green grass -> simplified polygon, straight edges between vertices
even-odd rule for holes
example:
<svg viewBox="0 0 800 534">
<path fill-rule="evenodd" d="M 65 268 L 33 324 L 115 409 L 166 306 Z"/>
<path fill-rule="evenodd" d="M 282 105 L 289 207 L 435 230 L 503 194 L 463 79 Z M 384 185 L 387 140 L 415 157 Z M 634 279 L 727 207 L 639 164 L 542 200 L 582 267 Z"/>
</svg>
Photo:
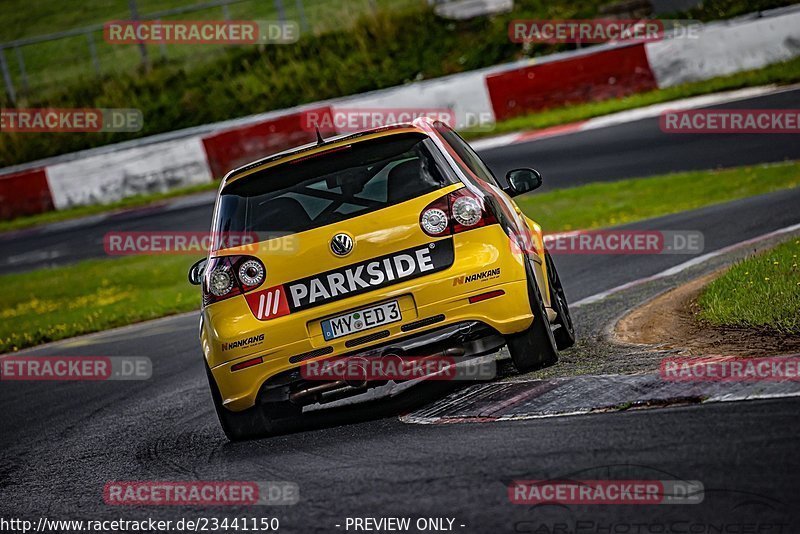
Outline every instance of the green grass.
<svg viewBox="0 0 800 534">
<path fill-rule="evenodd" d="M 84 0 L 80 2 L 72 2 L 55 10 L 53 0 L 3 0 L 3 11 L 0 15 L 0 41 L 7 41 L 36 36 L 103 23 L 110 20 L 126 20 L 131 18 L 128 2 L 124 0 Z M 336 15 L 340 16 L 339 20 L 352 18 L 373 8 L 369 0 L 348 0 L 346 9 L 338 0 L 302 0 L 305 15 L 313 29 L 318 24 L 334 25 Z M 234 20 L 275 20 L 278 16 L 274 1 L 246 0 L 228 6 L 230 18 Z M 175 8 L 196 6 L 207 2 L 200 0 L 136 0 L 140 16 Z M 224 9 L 216 7 L 179 15 L 184 19 L 194 20 L 205 19 L 222 19 Z M 400 7 L 423 3 L 419 0 L 375 0 L 373 5 L 379 9 L 385 7 Z M 299 19 L 300 15 L 294 0 L 283 0 L 287 19 Z"/>
<path fill-rule="evenodd" d="M 38 344 L 199 308 L 200 290 L 186 282 L 186 273 L 194 258 L 189 256 L 142 256 L 87 261 L 70 266 L 39 270 L 27 273 L 0 276 L 0 286 L 5 288 L 0 297 L 0 352 L 11 351 Z M 718 171 L 697 172 L 590 185 L 521 197 L 517 200 L 525 212 L 544 226 L 546 231 L 601 227 L 657 216 L 784 188 L 800 186 L 800 163 L 751 167 Z M 799 281 L 795 264 L 794 278 Z"/>
<path fill-rule="evenodd" d="M 512 19 L 577 19 L 594 17 L 607 0 L 519 0 L 512 12 L 464 21 L 446 21 L 436 17 L 422 0 L 374 0 L 350 0 L 344 9 L 331 0 L 303 0 L 310 18 L 317 17 L 325 27 L 305 34 L 293 45 L 205 47 L 199 51 L 189 46 L 167 46 L 167 58 L 161 58 L 161 46 L 149 46 L 153 65 L 149 72 L 137 67 L 136 46 L 109 46 L 96 36 L 102 74 L 97 78 L 87 55 L 88 46 L 84 36 L 46 46 L 41 50 L 21 49 L 29 64 L 30 91 L 21 91 L 17 107 L 92 107 L 141 109 L 145 124 L 140 132 L 56 133 L 29 133 L 7 132 L 0 136 L 0 167 L 185 128 L 409 83 L 575 48 L 571 45 L 534 44 L 531 48 L 510 42 L 506 28 Z M 10 39 L 29 26 L 33 34 L 123 16 L 126 4 L 90 0 L 71 13 L 53 12 L 46 0 L 6 0 L 0 15 L 0 27 Z M 692 18 L 708 20 L 790 4 L 797 0 L 709 0 Z M 192 0 L 140 0 L 142 13 Z M 242 18 L 262 17 L 258 9 L 271 10 L 272 1 L 249 0 L 241 6 L 258 5 L 242 14 Z M 21 76 L 13 52 L 6 54 L 16 87 L 21 87 Z M 0 90 L 0 107 L 10 107 L 5 92 Z M 283 0 L 291 18 L 294 2 Z M 220 17 L 211 13 L 193 18 Z M 240 16 L 232 6 L 232 17 Z"/>
<path fill-rule="evenodd" d="M 684 84 L 664 89 L 659 89 L 622 98 L 595 102 L 581 103 L 516 117 L 498 122 L 491 131 L 465 132 L 464 137 L 470 139 L 518 131 L 540 129 L 585 120 L 604 115 L 690 97 L 710 94 L 723 91 L 774 84 L 788 84 L 800 81 L 800 56 L 791 60 L 775 64 L 762 68 L 714 78 L 709 80 Z"/>
<path fill-rule="evenodd" d="M 53 0 L 4 0 L 4 8 L 0 14 L 0 42 L 33 37 L 100 24 L 113 20 L 128 20 L 132 16 L 125 0 L 72 2 L 68 8 L 53 10 Z M 95 77 L 95 72 L 86 35 L 78 35 L 20 47 L 24 62 L 28 85 L 33 94 L 40 94 L 81 79 Z M 303 0 L 304 24 L 312 34 L 341 29 L 352 25 L 359 17 L 378 9 L 391 10 L 422 7 L 422 0 L 375 0 L 373 7 L 368 0 L 348 0 L 346 9 L 334 0 Z M 105 43 L 102 31 L 92 33 L 101 75 L 135 75 L 142 59 L 137 45 L 113 45 Z M 193 68 L 212 61 L 225 51 L 226 45 L 146 45 L 150 62 L 161 64 L 167 61 L 180 64 L 182 68 Z M 279 16 L 273 0 L 245 0 L 228 6 L 229 17 L 233 20 L 277 20 Z M 189 7 L 206 2 L 199 0 L 136 0 L 140 16 L 179 7 Z M 160 20 L 224 20 L 224 11 L 221 6 L 164 17 Z M 23 79 L 16 52 L 7 52 L 11 75 L 18 90 L 23 93 Z M 288 20 L 303 21 L 295 0 L 284 0 L 285 13 Z"/>
<path fill-rule="evenodd" d="M 514 131 L 544 128 L 577 121 L 625 110 L 687 97 L 750 86 L 757 86 L 772 83 L 788 83 L 800 80 L 800 57 L 793 60 L 756 70 L 714 79 L 636 95 L 621 99 L 575 105 L 546 111 L 536 114 L 523 116 L 499 122 L 491 132 L 463 132 L 464 137 L 468 139 Z M 215 189 L 215 183 L 151 195 L 141 195 L 105 205 L 83 206 L 61 211 L 53 211 L 0 222 L 0 232 L 32 227 L 41 224 L 51 223 L 123 208 L 142 206 L 152 202 L 205 190 Z"/>
<path fill-rule="evenodd" d="M 624 224 L 646 218 L 650 218 L 693 209 L 777 190 L 800 186 L 800 161 L 787 163 L 753 166 L 711 171 L 684 172 L 657 177 L 598 183 L 537 194 L 533 193 L 517 199 L 520 208 L 530 217 L 542 225 L 546 232 L 598 228 Z"/>
<path fill-rule="evenodd" d="M 763 254 L 746 259 L 736 264 L 706 287 L 698 299 L 701 318 L 715 325 L 733 327 L 743 327 L 774 330 L 787 334 L 800 334 L 800 270 L 798 256 L 800 252 L 800 239 L 795 238 Z"/>
<path fill-rule="evenodd" d="M 220 185 L 217 181 L 205 184 L 200 184 L 177 189 L 166 192 L 131 196 L 112 203 L 79 206 L 67 209 L 20 217 L 14 219 L 0 221 L 0 232 L 24 229 L 40 225 L 89 216 L 112 211 L 150 205 L 168 199 L 200 192 L 214 190 Z"/>
<path fill-rule="evenodd" d="M 0 352 L 4 352 L 177 313 L 199 309 L 201 302 L 198 288 L 188 284 L 186 276 L 188 269 L 197 258 L 190 256 L 143 256 L 114 259 L 91 260 L 68 266 L 10 275 L 0 277 L 5 285 L 0 302 Z"/>
<path fill-rule="evenodd" d="M 3 0 L 3 9 L 0 13 L 0 42 L 33 37 L 100 24 L 112 20 L 129 19 L 131 15 L 126 1 L 90 0 L 69 3 L 66 9 L 53 9 L 53 0 Z M 86 36 L 79 35 L 54 41 L 21 47 L 29 86 L 37 93 L 82 78 L 95 76 Z M 302 13 L 294 0 L 283 0 L 286 17 L 301 22 L 309 34 L 318 34 L 350 27 L 360 17 L 378 10 L 424 9 L 424 0 L 347 0 L 346 4 L 332 0 L 301 0 Z M 730 17 L 789 4 L 793 0 L 706 0 L 701 8 L 685 13 L 677 13 L 669 17 L 706 21 Z M 217 45 L 147 45 L 149 56 L 154 61 L 180 62 L 181 67 L 195 67 L 214 60 L 225 47 Z M 140 61 L 138 47 L 105 44 L 101 31 L 93 34 L 101 74 L 135 74 Z M 227 7 L 231 20 L 275 20 L 279 16 L 272 0 L 243 0 Z M 516 1 L 514 17 L 533 16 L 548 18 L 571 16 L 569 2 L 544 2 L 533 0 Z M 136 0 L 140 16 L 164 10 L 201 4 L 202 0 Z M 161 18 L 163 19 L 223 19 L 224 13 L 222 6 Z M 16 86 L 22 87 L 23 82 L 16 52 L 11 52 L 8 58 L 11 74 Z M 502 34 L 485 37 L 491 47 L 499 47 Z M 597 3 L 583 1 L 594 8 L 581 16 L 595 16 Z"/>
</svg>

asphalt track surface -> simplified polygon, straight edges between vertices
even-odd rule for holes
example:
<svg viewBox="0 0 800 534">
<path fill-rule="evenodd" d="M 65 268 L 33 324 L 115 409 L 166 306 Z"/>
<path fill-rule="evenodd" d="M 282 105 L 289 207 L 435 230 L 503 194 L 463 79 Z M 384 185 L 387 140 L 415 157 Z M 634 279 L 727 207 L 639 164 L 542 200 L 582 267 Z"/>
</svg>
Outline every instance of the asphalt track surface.
<svg viewBox="0 0 800 534">
<path fill-rule="evenodd" d="M 217 425 L 204 376 L 197 337 L 197 316 L 184 315 L 48 345 L 27 352 L 40 355 L 106 355 L 149 356 L 153 362 L 153 378 L 140 382 L 0 383 L 0 517 L 83 519 L 235 517 L 279 517 L 282 532 L 343 532 L 347 517 L 454 517 L 454 532 L 622 533 L 677 532 L 800 532 L 800 500 L 797 415 L 800 399 L 777 399 L 484 424 L 417 425 L 401 423 L 396 415 L 442 396 L 454 386 L 439 384 L 414 388 L 395 400 L 373 402 L 357 408 L 329 409 L 306 416 L 302 430 L 286 436 L 237 444 L 228 444 Z M 292 507 L 234 508 L 111 507 L 102 502 L 103 485 L 112 480 L 195 480 L 281 480 L 299 483 L 301 502 Z M 530 506 L 510 504 L 506 487 L 512 479 L 671 479 L 702 480 L 706 499 L 698 505 L 624 506 Z M 787 190 L 628 225 L 633 228 L 703 231 L 707 252 L 800 222 L 800 190 Z M 639 255 L 635 256 L 556 256 L 569 299 L 575 301 L 690 260 L 690 255 Z M 764 154 L 780 158 L 768 141 L 710 137 L 693 150 L 671 147 L 674 169 L 661 168 L 662 147 L 649 150 L 655 163 L 637 176 L 679 169 L 692 157 L 697 168 L 723 165 L 713 153 L 742 153 L 740 142 L 763 143 Z M 208 207 L 168 215 L 175 224 L 196 219 L 202 230 L 208 226 Z M 579 148 L 586 133 L 532 143 L 529 150 L 540 151 L 541 143 L 559 142 Z M 621 169 L 609 171 L 597 161 L 595 180 L 627 175 Z M 131 218 L 127 230 L 142 229 L 140 218 Z M 558 172 L 539 165 L 559 185 Z M 799 150 L 782 137 L 786 153 Z M 619 129 L 648 127 L 634 122 Z M 101 236 L 108 228 L 91 229 Z"/>
<path fill-rule="evenodd" d="M 790 160 L 800 160 L 800 144 L 790 135 L 666 134 L 660 130 L 657 118 L 649 118 L 605 128 L 527 142 L 486 150 L 481 154 L 497 176 L 502 176 L 511 168 L 532 167 L 541 170 L 545 179 L 543 190 L 574 186 L 592 182 L 617 180 L 623 178 L 652 176 L 670 172 L 705 169 Z M 85 225 L 60 224 L 45 230 L 36 229 L 0 236 L 0 273 L 23 272 L 32 268 L 70 263 L 83 259 L 105 256 L 102 237 L 111 231 L 209 231 L 213 195 L 207 195 L 208 202 L 169 209 L 157 206 L 128 211 Z M 715 107 L 747 109 L 800 109 L 800 88 L 734 102 Z"/>
</svg>

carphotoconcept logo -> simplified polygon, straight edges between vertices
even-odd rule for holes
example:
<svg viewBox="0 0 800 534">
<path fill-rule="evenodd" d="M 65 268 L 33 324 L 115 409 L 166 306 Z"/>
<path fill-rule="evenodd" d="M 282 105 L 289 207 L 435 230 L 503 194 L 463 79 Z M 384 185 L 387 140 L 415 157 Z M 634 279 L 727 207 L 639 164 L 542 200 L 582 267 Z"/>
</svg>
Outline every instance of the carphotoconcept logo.
<svg viewBox="0 0 800 534">
<path fill-rule="evenodd" d="M 118 45 L 128 45 L 140 43 L 151 44 L 219 44 L 236 45 L 259 44 L 290 44 L 298 41 L 300 34 L 299 24 L 295 21 L 215 20 L 187 20 L 153 21 L 120 20 L 104 23 L 104 38 L 107 43 Z"/>
<path fill-rule="evenodd" d="M 67 133 L 118 132 L 139 132 L 143 126 L 143 116 L 141 111 L 137 109 L 119 108 L 110 108 L 106 109 L 94 108 L 4 108 L 0 110 L 0 132 L 39 133 L 58 132 Z"/>
</svg>

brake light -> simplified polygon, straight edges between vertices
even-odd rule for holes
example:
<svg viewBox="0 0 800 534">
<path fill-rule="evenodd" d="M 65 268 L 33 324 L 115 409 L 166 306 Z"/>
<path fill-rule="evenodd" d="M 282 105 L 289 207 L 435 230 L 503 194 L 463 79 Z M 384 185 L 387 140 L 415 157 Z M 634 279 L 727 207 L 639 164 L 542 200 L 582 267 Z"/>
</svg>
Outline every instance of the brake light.
<svg viewBox="0 0 800 534">
<path fill-rule="evenodd" d="M 504 290 L 496 290 L 492 291 L 469 297 L 468 302 L 472 304 L 493 298 L 501 296 L 505 294 Z"/>
<path fill-rule="evenodd" d="M 448 197 L 446 196 L 435 201 L 425 208 L 420 217 L 420 224 L 422 228 L 428 235 L 435 236 L 449 234 L 450 221 L 449 212 L 449 204 Z"/>
<path fill-rule="evenodd" d="M 239 295 L 256 288 L 263 284 L 266 277 L 266 270 L 261 261 L 256 258 L 248 256 L 224 256 L 210 259 L 208 265 L 203 285 L 203 300 L 206 305 Z"/>
<path fill-rule="evenodd" d="M 438 199 L 427 206 L 422 212 L 420 218 L 420 226 L 426 234 L 435 237 L 454 234 L 491 224 L 497 223 L 497 219 L 491 209 L 485 203 L 484 199 L 463 188 Z"/>
<path fill-rule="evenodd" d="M 238 363 L 231 366 L 231 373 L 239 370 L 248 368 L 263 363 L 263 357 L 255 357 L 257 358 L 250 359 L 243 362 Z"/>
</svg>

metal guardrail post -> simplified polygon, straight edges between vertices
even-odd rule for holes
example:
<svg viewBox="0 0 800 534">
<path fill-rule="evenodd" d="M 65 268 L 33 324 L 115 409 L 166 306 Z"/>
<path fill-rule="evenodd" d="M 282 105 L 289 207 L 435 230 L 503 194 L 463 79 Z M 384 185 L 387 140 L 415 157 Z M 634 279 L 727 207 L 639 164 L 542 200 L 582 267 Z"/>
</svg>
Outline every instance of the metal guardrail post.
<svg viewBox="0 0 800 534">
<path fill-rule="evenodd" d="M 9 99 L 13 105 L 16 105 L 16 94 L 9 70 L 5 55 L 4 49 L 0 48 L 0 69 L 2 72 L 6 88 L 6 92 Z"/>
<path fill-rule="evenodd" d="M 99 59 L 97 53 L 93 32 L 89 31 L 86 34 L 90 54 L 93 66 L 96 76 L 100 77 L 101 73 Z"/>
<path fill-rule="evenodd" d="M 310 28 L 308 20 L 305 14 L 303 0 L 296 0 L 296 7 L 300 21 L 301 28 L 304 33 L 309 32 Z"/>
<path fill-rule="evenodd" d="M 285 22 L 287 20 L 285 8 L 282 0 L 274 0 L 274 4 L 276 9 L 278 13 L 278 17 L 281 22 Z"/>
<path fill-rule="evenodd" d="M 162 60 L 167 58 L 167 50 L 166 43 L 162 41 L 159 44 L 159 49 Z M 158 19 L 154 22 L 161 23 L 161 19 Z"/>
<path fill-rule="evenodd" d="M 142 60 L 142 62 L 146 69 L 149 70 L 149 62 L 147 50 L 145 43 L 139 40 L 138 46 Z M 128 0 L 132 21 L 138 21 L 139 19 L 138 10 L 136 0 Z"/>
<path fill-rule="evenodd" d="M 18 45 L 14 47 L 15 54 L 19 69 L 24 94 L 29 94 L 29 87 L 28 78 L 23 55 L 21 49 Z"/>
</svg>

